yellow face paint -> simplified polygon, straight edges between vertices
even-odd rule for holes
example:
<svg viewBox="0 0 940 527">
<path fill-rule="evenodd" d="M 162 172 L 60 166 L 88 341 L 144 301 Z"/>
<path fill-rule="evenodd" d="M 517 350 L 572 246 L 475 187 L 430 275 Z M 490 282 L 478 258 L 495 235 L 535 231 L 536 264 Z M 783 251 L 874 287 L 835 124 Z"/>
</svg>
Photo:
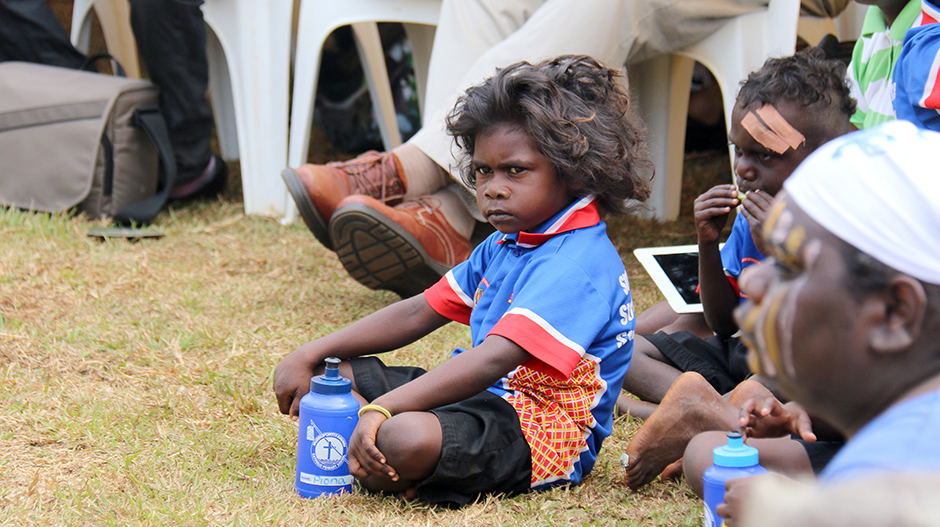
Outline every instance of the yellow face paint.
<svg viewBox="0 0 940 527">
<path fill-rule="evenodd" d="M 788 235 L 783 249 L 789 254 L 797 254 L 805 239 L 805 229 L 801 226 L 795 226 Z"/>
<path fill-rule="evenodd" d="M 764 225 L 763 232 L 764 237 L 768 242 L 768 248 L 771 256 L 792 265 L 798 261 L 798 253 L 806 238 L 805 230 L 801 225 L 794 226 L 794 218 L 792 212 L 786 209 L 784 203 L 778 200 L 774 205 Z"/>
<path fill-rule="evenodd" d="M 794 264 L 799 260 L 798 253 L 806 237 L 805 229 L 801 226 L 797 225 L 790 230 L 783 247 L 783 250 L 785 258 L 788 263 Z"/>
<path fill-rule="evenodd" d="M 748 348 L 747 359 L 748 365 L 750 369 L 754 375 L 764 375 L 764 374 L 760 366 L 760 362 L 759 353 L 749 344 L 746 341 L 745 344 Z"/>
<path fill-rule="evenodd" d="M 793 348 L 792 344 L 794 319 L 796 311 L 795 308 L 796 300 L 799 295 L 799 286 L 790 284 L 779 294 L 783 298 L 782 303 L 782 307 L 778 313 L 776 324 L 779 334 L 779 340 L 781 365 L 783 369 L 791 379 L 795 378 L 796 371 L 793 359 Z"/>
<path fill-rule="evenodd" d="M 785 209 L 785 203 L 781 200 L 775 200 L 769 213 L 767 218 L 764 222 L 762 230 L 762 234 L 765 240 L 767 240 L 772 244 L 778 244 L 782 242 L 785 232 L 789 230 L 789 227 L 792 223 L 792 214 L 788 212 L 786 216 L 787 221 L 782 220 L 781 217 Z"/>
<path fill-rule="evenodd" d="M 740 338 L 742 342 L 748 349 L 747 359 L 750 370 L 755 374 L 762 374 L 762 369 L 760 363 L 758 350 L 756 342 L 750 336 L 754 331 L 755 322 L 759 313 L 755 306 L 751 304 L 744 320 L 739 324 L 742 331 Z"/>
<path fill-rule="evenodd" d="M 761 326 L 766 352 L 774 367 L 786 373 L 789 377 L 794 378 L 796 374 L 792 346 L 794 319 L 796 312 L 795 306 L 803 282 L 798 278 L 786 280 L 777 283 L 773 291 L 768 291 L 765 296 L 767 306 Z M 806 256 L 818 254 L 821 242 L 815 239 L 807 242 L 807 234 L 804 226 L 796 222 L 792 212 L 780 202 L 776 204 L 771 214 L 772 220 L 768 227 L 771 255 L 782 264 L 789 267 L 792 273 L 806 268 L 813 256 Z"/>
<path fill-rule="evenodd" d="M 779 280 L 768 286 L 773 288 L 763 292 L 760 304 L 753 304 L 740 320 L 742 339 L 751 351 L 748 357 L 750 368 L 772 378 L 783 372 L 792 378 L 796 375 L 792 346 L 795 306 L 802 282 L 798 280 Z M 763 265 L 786 266 L 793 272 L 803 269 L 819 250 L 819 240 L 807 240 L 807 233 L 803 225 L 797 222 L 792 210 L 786 208 L 786 200 L 777 200 L 765 220 L 762 235 L 768 243 L 770 255 L 779 262 Z"/>
<path fill-rule="evenodd" d="M 780 350 L 780 345 L 777 328 L 777 319 L 784 296 L 783 294 L 777 294 L 771 299 L 770 303 L 765 310 L 765 314 L 762 318 L 761 330 L 762 339 L 764 344 L 763 348 L 768 358 L 773 365 L 773 373 L 768 372 L 769 375 L 776 376 L 778 370 L 784 369 Z"/>
</svg>

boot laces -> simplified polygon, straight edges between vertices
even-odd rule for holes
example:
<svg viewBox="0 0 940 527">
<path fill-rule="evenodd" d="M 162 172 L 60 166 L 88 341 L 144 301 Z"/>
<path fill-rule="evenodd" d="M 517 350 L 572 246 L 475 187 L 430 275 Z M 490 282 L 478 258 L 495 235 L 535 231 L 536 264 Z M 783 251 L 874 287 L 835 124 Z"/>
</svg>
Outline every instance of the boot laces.
<svg viewBox="0 0 940 527">
<path fill-rule="evenodd" d="M 401 178 L 397 173 L 395 164 L 390 154 L 382 154 L 376 151 L 368 151 L 357 158 L 347 162 L 331 163 L 334 167 L 339 168 L 348 175 L 350 182 L 350 188 L 355 192 L 371 196 L 385 203 L 391 200 L 403 197 L 404 190 Z"/>
</svg>

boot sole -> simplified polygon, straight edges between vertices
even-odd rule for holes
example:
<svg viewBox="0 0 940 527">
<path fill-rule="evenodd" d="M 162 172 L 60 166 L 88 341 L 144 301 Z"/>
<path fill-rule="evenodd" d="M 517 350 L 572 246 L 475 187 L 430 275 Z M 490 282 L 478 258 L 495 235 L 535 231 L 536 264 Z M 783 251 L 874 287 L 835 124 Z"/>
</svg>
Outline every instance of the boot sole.
<svg viewBox="0 0 940 527">
<path fill-rule="evenodd" d="M 308 228 L 319 242 L 329 250 L 334 250 L 334 245 L 330 236 L 329 229 L 326 221 L 324 221 L 314 205 L 307 192 L 306 188 L 293 168 L 287 168 L 280 173 L 294 201 L 297 206 L 299 214 Z"/>
<path fill-rule="evenodd" d="M 335 250 L 347 272 L 360 283 L 371 289 L 390 290 L 405 298 L 419 294 L 439 280 L 451 268 L 429 258 L 420 243 L 407 231 L 370 207 L 354 202 L 336 211 L 330 221 L 330 234 L 335 243 Z"/>
</svg>

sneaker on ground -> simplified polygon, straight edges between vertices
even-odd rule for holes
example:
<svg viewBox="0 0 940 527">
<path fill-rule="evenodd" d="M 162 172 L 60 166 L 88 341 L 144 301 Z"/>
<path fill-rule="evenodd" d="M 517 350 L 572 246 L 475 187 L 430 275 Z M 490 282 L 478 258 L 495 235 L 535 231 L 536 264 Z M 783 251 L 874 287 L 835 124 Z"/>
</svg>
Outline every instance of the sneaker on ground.
<svg viewBox="0 0 940 527">
<path fill-rule="evenodd" d="M 405 192 L 405 182 L 401 164 L 394 154 L 369 151 L 352 160 L 344 162 L 335 162 L 324 165 L 305 164 L 297 168 L 287 168 L 282 172 L 282 176 L 304 222 L 320 243 L 329 249 L 334 250 L 334 244 L 330 237 L 328 224 L 340 201 L 349 195 L 363 195 L 371 197 L 384 204 L 393 205 L 400 203 Z"/>
<path fill-rule="evenodd" d="M 212 154 L 206 167 L 200 175 L 190 181 L 183 183 L 177 183 L 171 190 L 169 194 L 169 200 L 188 200 L 214 198 L 224 189 L 227 183 L 227 165 L 218 155 Z"/>
<path fill-rule="evenodd" d="M 404 297 L 417 295 L 441 278 L 452 267 L 468 258 L 472 249 L 471 243 L 455 231 L 440 212 L 435 197 L 426 197 L 407 201 L 393 208 L 369 197 L 356 195 L 348 197 L 341 201 L 329 224 L 330 234 L 335 245 L 335 250 L 345 268 L 353 278 L 369 288 L 390 290 Z"/>
</svg>

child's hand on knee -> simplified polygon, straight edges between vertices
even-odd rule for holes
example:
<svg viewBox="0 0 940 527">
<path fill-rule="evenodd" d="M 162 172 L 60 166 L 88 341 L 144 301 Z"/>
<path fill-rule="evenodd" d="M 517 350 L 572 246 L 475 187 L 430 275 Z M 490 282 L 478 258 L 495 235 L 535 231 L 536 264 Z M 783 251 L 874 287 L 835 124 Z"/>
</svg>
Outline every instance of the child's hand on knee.
<svg viewBox="0 0 940 527">
<path fill-rule="evenodd" d="M 386 464 L 386 457 L 377 447 L 375 442 L 379 427 L 388 418 L 383 414 L 377 411 L 370 411 L 362 414 L 352 434 L 349 449 L 349 467 L 351 475 L 359 479 L 364 479 L 372 477 L 387 478 L 393 481 L 398 481 L 399 477 L 395 469 Z"/>
</svg>

